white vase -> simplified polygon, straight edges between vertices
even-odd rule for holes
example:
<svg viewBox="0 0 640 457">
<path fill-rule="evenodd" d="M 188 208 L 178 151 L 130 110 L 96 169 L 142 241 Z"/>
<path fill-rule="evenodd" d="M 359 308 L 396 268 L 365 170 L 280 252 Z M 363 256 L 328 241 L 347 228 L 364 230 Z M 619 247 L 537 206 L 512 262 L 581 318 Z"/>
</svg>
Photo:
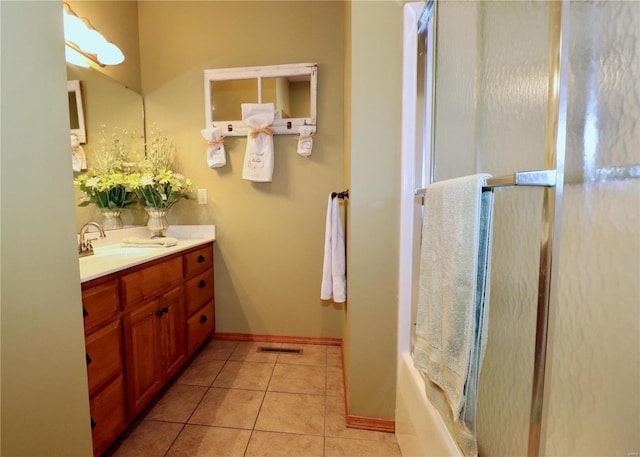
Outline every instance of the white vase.
<svg viewBox="0 0 640 457">
<path fill-rule="evenodd" d="M 101 211 L 103 218 L 102 228 L 106 230 L 119 229 L 123 228 L 123 222 L 121 218 L 121 209 L 117 208 L 101 208 Z"/>
<path fill-rule="evenodd" d="M 145 207 L 145 211 L 146 211 L 149 217 L 147 224 L 147 228 L 152 234 L 152 238 L 163 237 L 165 236 L 163 232 L 168 228 L 169 224 L 166 216 L 169 210 L 168 208 L 161 208 Z"/>
</svg>

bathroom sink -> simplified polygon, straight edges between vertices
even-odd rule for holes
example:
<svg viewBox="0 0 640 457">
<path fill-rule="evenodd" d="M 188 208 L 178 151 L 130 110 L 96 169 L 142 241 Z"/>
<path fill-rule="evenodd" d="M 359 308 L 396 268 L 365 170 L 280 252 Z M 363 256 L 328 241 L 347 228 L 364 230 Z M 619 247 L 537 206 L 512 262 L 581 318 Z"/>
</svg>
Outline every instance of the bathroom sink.
<svg viewBox="0 0 640 457">
<path fill-rule="evenodd" d="M 103 263 L 107 263 L 131 260 L 141 257 L 145 257 L 158 251 L 158 248 L 146 247 L 129 247 L 111 246 L 109 247 L 99 248 L 94 248 L 94 253 L 95 254 L 79 258 L 81 263 L 92 263 L 96 262 Z"/>
</svg>

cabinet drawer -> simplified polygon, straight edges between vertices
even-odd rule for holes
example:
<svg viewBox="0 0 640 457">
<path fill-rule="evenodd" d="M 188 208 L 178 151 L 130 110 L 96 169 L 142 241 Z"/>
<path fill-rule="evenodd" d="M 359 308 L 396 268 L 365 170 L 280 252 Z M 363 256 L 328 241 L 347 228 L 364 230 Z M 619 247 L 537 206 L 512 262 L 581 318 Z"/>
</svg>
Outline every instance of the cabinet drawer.
<svg viewBox="0 0 640 457">
<path fill-rule="evenodd" d="M 214 280 L 213 269 L 210 269 L 186 282 L 185 295 L 187 308 L 186 312 L 187 316 L 190 316 L 200 308 L 209 302 L 214 297 Z"/>
<path fill-rule="evenodd" d="M 87 336 L 85 340 L 89 391 L 91 397 L 102 387 L 112 379 L 122 372 L 122 356 L 121 333 L 120 321 L 118 320 Z"/>
<path fill-rule="evenodd" d="M 124 387 L 123 378 L 121 375 L 90 401 L 91 421 L 93 444 L 94 455 L 99 456 L 105 451 L 123 430 L 126 426 L 126 418 L 124 396 Z"/>
<path fill-rule="evenodd" d="M 82 291 L 83 310 L 85 333 L 87 333 L 116 315 L 119 311 L 119 307 L 118 284 L 116 279 L 87 289 Z"/>
<path fill-rule="evenodd" d="M 211 301 L 195 313 L 187 322 L 187 327 L 188 355 L 191 356 L 195 351 L 214 331 L 215 325 L 214 303 Z"/>
<path fill-rule="evenodd" d="M 213 249 L 211 244 L 209 244 L 204 247 L 192 252 L 188 253 L 183 256 L 184 260 L 184 270 L 185 278 L 188 278 L 205 270 L 212 267 L 213 263 Z"/>
<path fill-rule="evenodd" d="M 149 298 L 163 291 L 172 288 L 182 282 L 182 257 L 176 257 L 176 258 L 162 262 L 135 272 L 122 276 L 121 281 L 123 293 L 124 309 L 128 309 L 144 299 Z"/>
</svg>

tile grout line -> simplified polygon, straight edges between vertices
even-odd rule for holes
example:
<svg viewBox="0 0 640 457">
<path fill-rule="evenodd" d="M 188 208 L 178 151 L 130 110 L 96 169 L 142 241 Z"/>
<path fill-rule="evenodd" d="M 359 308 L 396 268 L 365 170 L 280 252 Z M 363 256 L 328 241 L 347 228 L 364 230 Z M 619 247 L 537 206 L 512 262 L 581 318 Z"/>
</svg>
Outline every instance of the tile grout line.
<svg viewBox="0 0 640 457">
<path fill-rule="evenodd" d="M 254 421 L 250 434 L 249 439 L 245 448 L 243 455 L 245 457 L 248 451 L 249 445 L 254 435 L 256 425 L 265 400 L 269 385 L 273 377 L 273 376 L 279 355 L 280 354 L 276 354 L 276 357 L 274 362 L 269 379 L 265 387 L 264 394 Z"/>
<path fill-rule="evenodd" d="M 182 427 L 163 455 L 163 457 L 166 457 L 170 451 L 172 447 L 178 439 L 181 434 L 189 423 L 189 421 L 204 399 L 209 391 L 210 391 L 211 387 L 222 371 L 226 365 L 233 350 L 232 350 L 225 360 L 223 365 L 220 368 L 215 376 L 212 380 L 210 385 L 206 388 L 205 392 L 183 424 Z M 200 387 L 205 387 L 204 385 Z M 235 345 L 234 348 L 235 351 Z"/>
</svg>

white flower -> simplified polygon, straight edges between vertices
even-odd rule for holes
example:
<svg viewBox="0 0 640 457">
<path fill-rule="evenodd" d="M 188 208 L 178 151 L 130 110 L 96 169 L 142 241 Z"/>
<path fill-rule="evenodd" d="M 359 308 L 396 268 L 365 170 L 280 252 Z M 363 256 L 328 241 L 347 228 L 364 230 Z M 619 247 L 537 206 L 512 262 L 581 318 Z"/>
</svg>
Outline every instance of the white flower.
<svg viewBox="0 0 640 457">
<path fill-rule="evenodd" d="M 167 195 L 165 193 L 161 193 L 160 195 L 163 201 L 166 201 L 167 199 Z"/>
<path fill-rule="evenodd" d="M 93 188 L 97 188 L 100 181 L 100 178 L 98 177 L 93 177 L 88 179 L 87 178 L 86 185 L 89 187 Z"/>
<path fill-rule="evenodd" d="M 154 180 L 152 176 L 147 175 L 143 175 L 140 180 L 140 185 L 143 186 L 149 186 L 154 184 Z"/>
</svg>

